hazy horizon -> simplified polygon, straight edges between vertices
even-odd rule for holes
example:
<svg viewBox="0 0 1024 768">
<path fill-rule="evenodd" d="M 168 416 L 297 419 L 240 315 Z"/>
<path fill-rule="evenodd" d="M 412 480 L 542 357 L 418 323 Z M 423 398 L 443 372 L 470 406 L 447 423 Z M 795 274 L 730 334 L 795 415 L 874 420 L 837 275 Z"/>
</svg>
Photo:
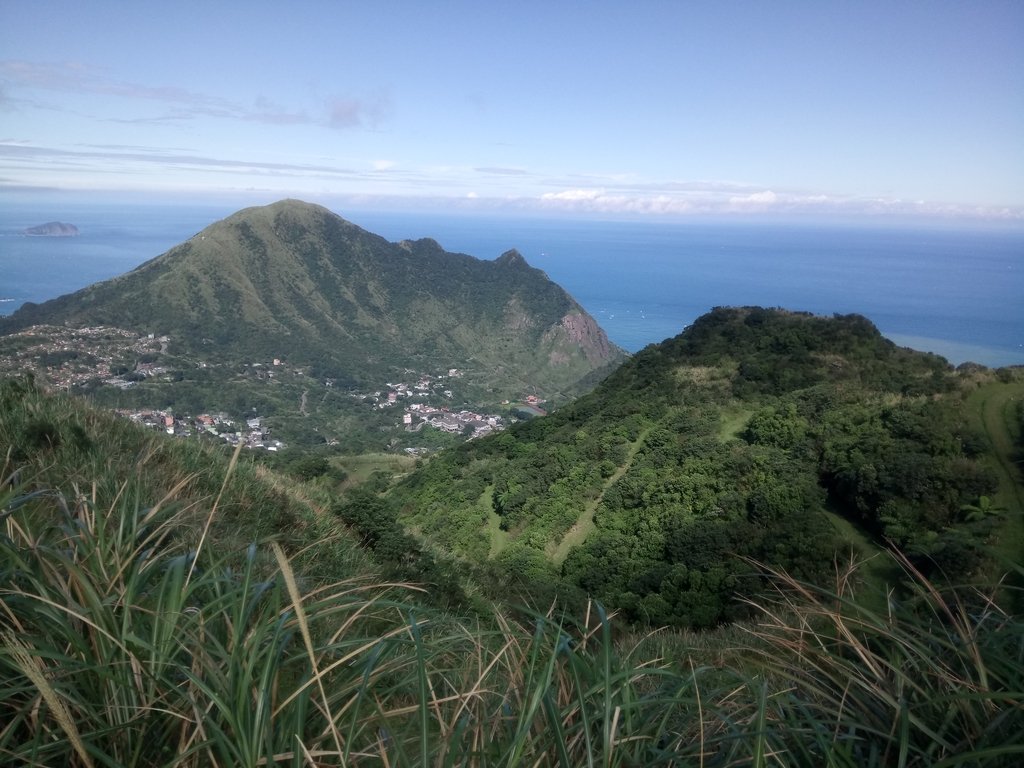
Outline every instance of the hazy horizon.
<svg viewBox="0 0 1024 768">
<path fill-rule="evenodd" d="M 804 211 L 695 212 L 683 215 L 657 214 L 632 211 L 600 211 L 584 208 L 548 208 L 531 205 L 529 200 L 466 200 L 436 197 L 373 196 L 335 193 L 307 194 L 282 194 L 248 191 L 199 191 L 188 193 L 174 193 L 146 190 L 66 190 L 47 188 L 13 190 L 0 187 L 0 203 L 12 210 L 38 211 L 34 219 L 30 214 L 24 219 L 26 227 L 44 223 L 35 219 L 59 220 L 66 213 L 72 218 L 76 209 L 117 209 L 125 206 L 176 209 L 205 209 L 214 214 L 207 224 L 246 208 L 268 205 L 289 198 L 322 206 L 358 225 L 362 216 L 454 217 L 516 221 L 572 221 L 645 222 L 654 225 L 676 225 L 795 226 L 862 229 L 951 230 L 1008 230 L 1024 232 L 1024 217 L 999 217 L 976 215 L 936 215 L 928 212 Z M 420 235 L 432 237 L 428 227 Z"/>
</svg>

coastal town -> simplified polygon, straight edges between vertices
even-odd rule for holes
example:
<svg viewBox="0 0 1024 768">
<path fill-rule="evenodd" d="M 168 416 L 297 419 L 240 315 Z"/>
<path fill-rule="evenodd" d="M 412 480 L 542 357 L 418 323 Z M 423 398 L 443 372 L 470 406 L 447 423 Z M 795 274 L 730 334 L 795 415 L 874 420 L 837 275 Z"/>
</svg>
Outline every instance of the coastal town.
<svg viewBox="0 0 1024 768">
<path fill-rule="evenodd" d="M 168 354 L 173 341 L 170 337 L 138 333 L 110 326 L 72 328 L 57 326 L 34 326 L 3 338 L 0 353 L 0 376 L 30 373 L 50 388 L 71 392 L 89 392 L 105 386 L 127 392 L 149 381 L 166 385 L 181 380 L 183 364 L 199 370 L 213 370 L 221 364 L 177 358 Z M 531 394 L 518 403 L 501 402 L 503 414 L 483 412 L 464 403 L 456 407 L 455 389 L 464 372 L 454 367 L 435 373 L 406 371 L 402 380 L 387 381 L 378 389 L 346 392 L 359 406 L 383 413 L 394 409 L 394 426 L 412 434 L 430 428 L 466 439 L 476 439 L 506 428 L 511 421 L 544 414 L 544 400 Z M 287 445 L 273 436 L 265 418 L 252 411 L 241 417 L 224 413 L 181 413 L 178 408 L 142 407 L 113 408 L 114 412 L 147 428 L 158 429 L 177 437 L 207 436 L 252 449 L 280 451 Z M 317 380 L 303 367 L 293 367 L 281 358 L 235 364 L 233 374 L 244 379 L 272 382 L 305 382 L 298 408 L 300 415 L 307 416 L 307 396 L 314 386 L 330 391 L 338 385 L 334 379 Z"/>
<path fill-rule="evenodd" d="M 159 378 L 169 381 L 173 379 L 173 369 L 156 361 L 169 349 L 170 337 L 151 334 L 140 335 L 134 332 L 109 326 L 74 328 L 51 326 L 34 326 L 5 338 L 4 354 L 0 356 L 0 375 L 31 373 L 51 388 L 70 392 L 92 386 L 103 385 L 125 390 L 133 388 L 146 379 Z M 209 435 L 233 445 L 275 451 L 285 448 L 284 443 L 271 437 L 270 432 L 259 417 L 248 418 L 243 422 L 236 422 L 223 413 L 192 415 L 176 414 L 168 409 L 142 408 L 116 408 L 115 413 L 148 428 L 157 429 L 178 437 Z"/>
</svg>

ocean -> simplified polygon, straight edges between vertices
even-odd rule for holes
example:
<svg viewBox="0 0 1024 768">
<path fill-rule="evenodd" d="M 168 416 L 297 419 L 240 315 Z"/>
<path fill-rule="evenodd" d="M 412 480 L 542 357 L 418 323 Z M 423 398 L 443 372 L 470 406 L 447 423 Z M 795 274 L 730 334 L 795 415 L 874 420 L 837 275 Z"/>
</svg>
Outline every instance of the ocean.
<svg viewBox="0 0 1024 768">
<path fill-rule="evenodd" d="M 512 247 L 564 288 L 597 319 L 613 341 L 630 352 L 675 335 L 712 306 L 757 305 L 831 314 L 860 313 L 898 344 L 941 354 L 956 365 L 969 360 L 991 366 L 1024 364 L 1024 228 L 1005 226 L 864 226 L 722 221 L 611 221 L 338 210 L 347 219 L 390 240 L 432 237 L 446 249 L 491 260 Z M 0 208 L 0 314 L 9 314 L 26 301 L 40 302 L 127 271 L 169 249 L 235 209 L 208 205 L 64 204 L 60 208 L 26 201 Z M 19 236 L 20 229 L 53 220 L 75 223 L 82 235 L 71 238 L 39 238 Z"/>
</svg>

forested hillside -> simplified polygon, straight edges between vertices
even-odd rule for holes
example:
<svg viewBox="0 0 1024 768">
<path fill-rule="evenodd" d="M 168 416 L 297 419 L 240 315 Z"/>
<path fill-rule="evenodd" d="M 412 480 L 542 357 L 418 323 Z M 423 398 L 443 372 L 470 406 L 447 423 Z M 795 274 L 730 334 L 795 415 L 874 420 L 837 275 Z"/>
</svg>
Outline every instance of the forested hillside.
<svg viewBox="0 0 1024 768">
<path fill-rule="evenodd" d="M 800 578 L 821 582 L 832 574 L 834 555 L 853 549 L 862 557 L 877 546 L 899 548 L 923 573 L 966 578 L 982 564 L 987 541 L 1004 515 L 985 503 L 999 488 L 983 435 L 970 426 L 964 398 L 973 385 L 970 372 L 955 372 L 942 358 L 895 347 L 861 316 L 819 317 L 776 309 L 715 309 L 677 337 L 641 351 L 593 392 L 552 414 L 441 455 L 394 490 L 390 499 L 408 525 L 428 540 L 493 570 L 504 585 L 512 573 L 525 594 L 559 592 L 567 599 L 590 594 L 622 612 L 631 622 L 706 627 L 742 616 L 748 608 L 741 602 L 762 587 L 754 562 L 785 569 Z"/>
<path fill-rule="evenodd" d="M 197 767 L 211 765 L 688 765 L 1011 766 L 1024 754 L 1024 629 L 1012 606 L 1019 591 L 998 572 L 956 589 L 935 572 L 930 580 L 899 555 L 882 559 L 905 579 L 881 612 L 862 601 L 859 568 L 841 564 L 821 588 L 734 557 L 715 563 L 717 535 L 739 551 L 744 543 L 722 520 L 752 539 L 745 550 L 820 575 L 825 562 L 800 567 L 798 549 L 827 543 L 813 506 L 842 493 L 799 476 L 839 427 L 820 425 L 799 397 L 758 405 L 735 392 L 765 383 L 739 376 L 727 359 L 689 367 L 668 346 L 650 349 L 604 388 L 610 411 L 595 397 L 494 439 L 438 456 L 406 484 L 428 501 L 423 518 L 450 510 L 453 523 L 475 501 L 477 520 L 495 521 L 483 566 L 453 561 L 401 528 L 381 474 L 334 502 L 335 463 L 294 461 L 289 478 L 214 446 L 170 439 L 18 378 L 0 382 L 0 753 L 8 765 Z M 646 610 L 682 608 L 693 625 L 741 614 L 736 603 L 699 585 L 732 578 L 738 591 L 757 588 L 750 620 L 701 632 L 647 630 L 611 616 L 599 601 L 552 605 L 536 573 L 554 573 L 567 551 L 565 582 L 591 558 L 594 581 L 643 588 L 658 567 L 688 581 L 687 602 L 650 589 L 641 599 Z M 977 461 L 951 449 L 935 419 L 958 425 L 957 392 L 935 395 L 940 362 L 914 357 L 862 414 L 883 442 L 920 454 L 913 467 L 950 460 L 975 470 Z M 575 481 L 590 502 L 555 547 L 529 540 L 529 520 L 572 496 Z M 964 551 L 1010 513 L 1002 496 L 961 507 Z M 1020 380 L 975 371 L 976 395 L 1009 419 Z M 642 545 L 649 539 L 696 561 L 659 565 Z M 830 383 L 849 393 L 818 413 L 845 410 L 854 403 L 851 368 Z M 765 519 L 800 514 L 807 530 L 788 524 L 792 542 L 774 534 Z M 772 313 L 766 324 L 778 328 L 828 321 Z M 987 437 L 1018 438 L 1011 420 L 985 430 Z M 705 526 L 695 544 L 682 536 L 688 518 Z M 941 532 L 922 541 L 934 556 L 949 539 Z M 487 579 L 501 579 L 500 600 L 486 602 Z M 756 312 L 716 316 L 728 328 Z M 971 494 L 954 473 L 946 482 L 952 493 Z M 596 474 L 573 458 L 585 452 L 596 458 Z M 448 467 L 448 493 L 430 485 Z M 625 383 L 641 397 L 614 398 Z M 900 367 L 906 354 L 882 344 Z M 539 612 L 515 607 L 525 601 L 544 606 Z M 699 405 L 692 390 L 715 394 Z"/>
</svg>

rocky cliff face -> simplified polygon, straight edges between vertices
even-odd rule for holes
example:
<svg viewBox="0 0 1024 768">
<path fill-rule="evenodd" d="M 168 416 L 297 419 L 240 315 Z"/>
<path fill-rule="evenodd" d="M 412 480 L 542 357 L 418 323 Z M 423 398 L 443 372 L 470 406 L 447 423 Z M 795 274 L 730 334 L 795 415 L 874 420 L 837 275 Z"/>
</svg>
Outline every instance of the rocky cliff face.
<svg viewBox="0 0 1024 768">
<path fill-rule="evenodd" d="M 614 353 L 613 347 L 606 335 L 591 315 L 585 313 L 569 313 L 562 318 L 561 325 L 566 330 L 569 340 L 580 347 L 589 360 L 597 364 L 602 364 L 611 358 Z"/>
</svg>

